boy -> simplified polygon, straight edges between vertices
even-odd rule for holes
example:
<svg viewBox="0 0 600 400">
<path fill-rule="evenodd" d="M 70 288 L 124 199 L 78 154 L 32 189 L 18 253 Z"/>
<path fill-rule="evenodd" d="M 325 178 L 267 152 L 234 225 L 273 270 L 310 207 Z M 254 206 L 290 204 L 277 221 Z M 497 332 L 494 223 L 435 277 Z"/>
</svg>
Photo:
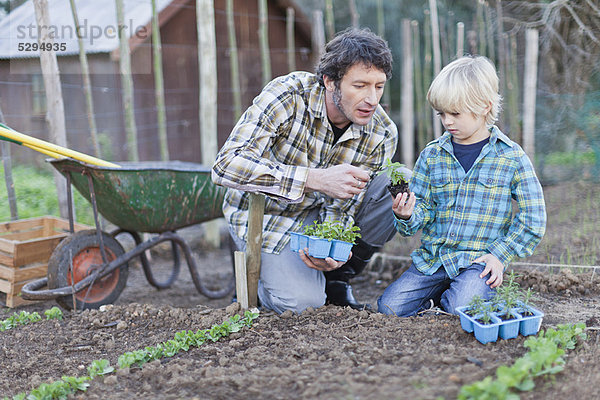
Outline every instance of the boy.
<svg viewBox="0 0 600 400">
<path fill-rule="evenodd" d="M 405 317 L 411 316 L 428 307 L 431 299 L 447 312 L 454 313 L 456 308 L 467 304 L 475 294 L 489 300 L 496 287 L 502 284 L 504 271 L 514 256 L 523 257 L 530 256 L 545 232 L 546 214 L 542 188 L 536 176 L 531 162 L 519 145 L 513 142 L 494 125 L 500 110 L 500 96 L 498 92 L 498 77 L 493 65 L 487 58 L 479 56 L 457 59 L 445 67 L 433 81 L 427 94 L 428 102 L 439 114 L 446 131 L 440 138 L 428 144 L 416 162 L 411 182 L 411 194 L 398 194 L 393 203 L 396 229 L 402 236 L 411 236 L 422 228 L 421 247 L 412 252 L 412 266 L 386 289 L 378 301 L 379 312 Z M 519 211 L 512 217 L 512 199 L 516 200 Z"/>
</svg>

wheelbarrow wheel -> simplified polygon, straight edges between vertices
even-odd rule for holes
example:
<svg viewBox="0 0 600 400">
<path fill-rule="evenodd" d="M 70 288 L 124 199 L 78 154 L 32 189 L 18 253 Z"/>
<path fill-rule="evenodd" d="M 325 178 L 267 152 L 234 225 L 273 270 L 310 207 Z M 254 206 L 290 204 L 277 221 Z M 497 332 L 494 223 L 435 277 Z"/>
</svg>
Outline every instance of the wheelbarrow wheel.
<svg viewBox="0 0 600 400">
<path fill-rule="evenodd" d="M 96 230 L 83 230 L 75 233 L 64 239 L 55 249 L 48 262 L 48 288 L 52 289 L 72 286 L 103 266 L 103 261 Z M 75 294 L 75 301 L 77 309 L 91 309 L 100 307 L 101 305 L 113 303 L 119 296 L 126 284 L 128 276 L 128 264 L 124 263 L 109 274 L 99 279 Z M 102 240 L 106 251 L 107 263 L 124 254 L 124 250 L 120 243 L 110 235 L 102 232 Z M 73 309 L 73 295 L 59 297 L 55 300 L 63 307 L 69 310 Z"/>
</svg>

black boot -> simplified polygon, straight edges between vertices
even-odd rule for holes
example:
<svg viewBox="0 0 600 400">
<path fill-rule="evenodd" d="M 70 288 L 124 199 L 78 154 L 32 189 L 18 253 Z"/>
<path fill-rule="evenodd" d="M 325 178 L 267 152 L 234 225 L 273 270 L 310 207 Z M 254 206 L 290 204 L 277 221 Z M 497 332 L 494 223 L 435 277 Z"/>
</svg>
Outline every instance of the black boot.
<svg viewBox="0 0 600 400">
<path fill-rule="evenodd" d="M 348 306 L 354 309 L 360 310 L 364 309 L 371 310 L 370 304 L 361 304 L 354 298 L 351 285 L 349 284 L 349 280 L 362 272 L 370 260 L 372 255 L 382 247 L 372 246 L 358 238 L 357 244 L 352 247 L 352 256 L 348 262 L 338 269 L 333 271 L 325 272 L 327 303 L 340 306 Z"/>
</svg>

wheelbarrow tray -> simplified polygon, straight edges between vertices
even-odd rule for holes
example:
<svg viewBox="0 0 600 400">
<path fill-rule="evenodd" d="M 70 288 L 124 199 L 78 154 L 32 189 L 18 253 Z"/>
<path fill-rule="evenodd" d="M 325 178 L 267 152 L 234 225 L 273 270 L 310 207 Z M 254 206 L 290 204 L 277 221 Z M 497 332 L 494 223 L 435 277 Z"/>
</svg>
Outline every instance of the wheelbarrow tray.
<svg viewBox="0 0 600 400">
<path fill-rule="evenodd" d="M 200 164 L 179 161 L 127 162 L 119 162 L 121 168 L 105 167 L 87 164 L 70 158 L 49 161 L 53 167 L 66 176 L 70 173 L 71 183 L 82 196 L 92 203 L 93 191 L 99 213 L 106 219 L 123 230 L 137 232 L 160 233 L 175 230 L 221 217 L 223 200 L 226 189 L 212 183 L 210 169 Z M 88 176 L 92 178 L 93 188 L 89 185 Z"/>
</svg>

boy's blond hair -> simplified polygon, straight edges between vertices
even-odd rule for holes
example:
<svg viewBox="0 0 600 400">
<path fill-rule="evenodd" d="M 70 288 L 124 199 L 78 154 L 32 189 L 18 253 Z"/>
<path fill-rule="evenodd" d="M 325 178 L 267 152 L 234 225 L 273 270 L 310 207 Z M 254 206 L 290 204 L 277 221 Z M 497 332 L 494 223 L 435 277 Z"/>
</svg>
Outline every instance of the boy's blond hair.
<svg viewBox="0 0 600 400">
<path fill-rule="evenodd" d="M 481 116 L 485 115 L 486 126 L 492 126 L 498 118 L 501 108 L 501 97 L 498 92 L 499 86 L 499 79 L 495 67 L 488 58 L 481 56 L 466 56 L 458 59 L 445 66 L 432 82 L 427 94 L 427 100 L 435 110 L 452 113 L 469 112 Z M 491 104 L 491 108 L 487 115 L 485 110 Z"/>
</svg>

